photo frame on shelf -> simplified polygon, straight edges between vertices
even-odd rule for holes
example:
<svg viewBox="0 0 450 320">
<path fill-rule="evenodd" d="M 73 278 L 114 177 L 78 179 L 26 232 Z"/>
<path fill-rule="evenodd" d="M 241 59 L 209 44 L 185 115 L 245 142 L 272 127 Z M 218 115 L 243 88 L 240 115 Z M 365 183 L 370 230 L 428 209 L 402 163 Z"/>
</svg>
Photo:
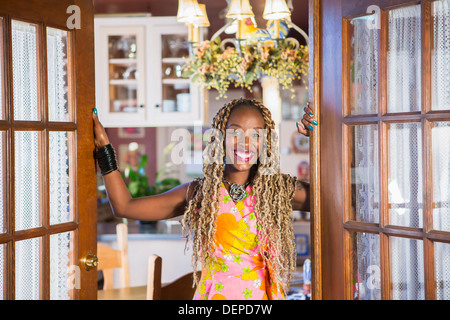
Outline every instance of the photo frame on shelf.
<svg viewBox="0 0 450 320">
<path fill-rule="evenodd" d="M 292 135 L 291 140 L 291 149 L 293 153 L 308 153 L 309 151 L 309 138 L 298 132 L 294 132 Z"/>
<path fill-rule="evenodd" d="M 143 144 L 137 144 L 137 148 L 134 146 L 130 151 L 130 144 L 119 144 L 118 149 L 118 154 L 119 170 L 122 171 L 129 165 L 134 169 L 136 169 L 139 163 L 140 159 L 140 158 L 144 153 L 145 155 L 145 145 Z"/>
<path fill-rule="evenodd" d="M 118 128 L 118 138 L 132 139 L 139 138 L 144 138 L 145 136 L 145 128 L 143 127 L 126 127 L 124 128 Z"/>
<path fill-rule="evenodd" d="M 308 247 L 308 235 L 306 234 L 294 234 L 295 239 L 295 243 L 297 255 L 297 257 L 304 257 L 308 256 L 309 252 Z"/>
<path fill-rule="evenodd" d="M 302 160 L 304 161 L 300 161 L 297 167 L 297 176 L 299 180 L 306 181 L 310 181 L 310 165 L 308 161 Z"/>
</svg>

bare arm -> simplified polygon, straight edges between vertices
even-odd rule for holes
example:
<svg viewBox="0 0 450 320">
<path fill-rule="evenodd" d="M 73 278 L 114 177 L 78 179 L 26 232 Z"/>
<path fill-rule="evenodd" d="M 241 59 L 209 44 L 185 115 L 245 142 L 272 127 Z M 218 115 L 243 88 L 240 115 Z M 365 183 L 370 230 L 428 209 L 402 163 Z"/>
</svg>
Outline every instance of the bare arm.
<svg viewBox="0 0 450 320">
<path fill-rule="evenodd" d="M 120 217 L 146 221 L 153 221 L 167 219 L 182 215 L 187 204 L 186 193 L 189 183 L 178 186 L 162 194 L 152 196 L 136 198 L 133 199 L 119 171 L 117 170 L 103 176 L 103 179 L 110 204 L 113 212 L 115 216 Z M 97 149 L 110 143 L 105 130 L 99 120 L 97 115 L 93 112 L 95 144 Z"/>
<path fill-rule="evenodd" d="M 146 197 L 132 198 L 123 180 L 119 171 L 115 171 L 103 177 L 104 182 L 110 204 L 115 216 L 120 217 L 146 221 L 154 221 L 167 219 L 182 215 L 187 204 L 186 198 L 186 194 L 188 183 L 183 184 L 161 194 Z"/>
</svg>

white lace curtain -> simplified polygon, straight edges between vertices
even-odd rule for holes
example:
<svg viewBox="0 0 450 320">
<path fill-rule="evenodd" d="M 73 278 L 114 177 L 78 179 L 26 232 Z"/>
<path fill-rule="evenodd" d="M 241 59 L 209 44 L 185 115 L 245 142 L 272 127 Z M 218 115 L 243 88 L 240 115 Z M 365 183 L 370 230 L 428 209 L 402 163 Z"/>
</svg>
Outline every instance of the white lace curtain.
<svg viewBox="0 0 450 320">
<path fill-rule="evenodd" d="M 390 224 L 418 228 L 423 228 L 422 126 L 420 122 L 389 124 L 389 166 L 388 195 Z M 389 11 L 388 52 L 388 112 L 416 112 L 421 110 L 421 5 L 413 5 Z M 378 30 L 367 27 L 372 17 L 353 18 L 352 55 L 352 99 L 351 108 L 352 114 L 371 114 L 377 112 L 378 83 Z M 354 127 L 354 166 L 353 177 L 356 220 L 377 223 L 379 196 L 377 192 L 379 178 L 377 150 L 378 146 L 376 125 L 359 125 Z M 424 299 L 424 256 L 422 240 L 390 237 L 390 247 L 393 293 L 393 299 Z M 432 53 L 432 110 L 450 110 L 450 0 L 432 2 L 432 10 L 434 30 L 434 49 Z M 435 122 L 432 130 L 433 158 L 433 201 L 435 205 L 433 212 L 434 229 L 450 232 L 450 122 Z M 361 284 L 367 284 L 371 275 L 364 272 L 371 266 L 379 266 L 379 239 L 375 236 L 357 236 L 358 253 L 357 262 Z M 434 254 L 438 299 L 450 299 L 450 244 L 436 242 Z M 380 299 L 379 288 L 373 284 L 359 289 L 360 299 Z"/>
<path fill-rule="evenodd" d="M 442 0 L 432 2 L 433 27 L 434 29 L 432 57 L 432 109 L 437 110 L 450 110 L 450 0 Z"/>
<path fill-rule="evenodd" d="M 450 110 L 450 0 L 442 0 L 432 2 L 432 12 L 433 18 L 434 36 L 432 56 L 432 110 Z M 432 130 L 433 182 L 433 201 L 435 204 L 433 211 L 433 220 L 434 228 L 438 230 L 450 231 L 450 122 L 436 122 Z M 450 300 L 450 244 L 446 243 L 435 243 L 435 273 L 437 288 L 436 294 L 438 299 Z"/>
<path fill-rule="evenodd" d="M 15 182 L 15 230 L 31 229 L 40 226 L 40 178 L 43 173 L 39 171 L 39 161 L 42 156 L 39 143 L 41 132 L 35 131 L 15 131 L 14 140 L 15 164 L 14 168 Z M 38 120 L 37 69 L 38 65 L 36 35 L 37 29 L 35 25 L 13 20 L 12 25 L 14 120 Z M 68 140 L 70 136 L 68 132 L 49 131 L 49 177 L 50 225 L 70 221 Z M 67 96 L 67 32 L 47 27 L 47 68 L 49 121 L 68 121 Z M 15 287 L 16 299 L 39 299 L 40 283 L 40 238 L 33 238 L 16 242 L 15 251 Z M 50 235 L 50 299 L 69 299 L 68 281 L 71 244 L 69 233 Z M 38 67 L 44 69 L 43 64 Z"/>
<path fill-rule="evenodd" d="M 378 30 L 367 26 L 372 25 L 374 16 L 357 17 L 351 21 L 353 32 L 351 40 L 351 61 L 352 81 L 351 114 L 376 114 L 378 110 L 378 67 L 379 63 Z M 354 148 L 352 177 L 354 209 L 357 221 L 379 223 L 379 191 L 378 144 L 378 127 L 375 123 L 367 125 L 357 125 L 352 128 L 352 132 Z M 360 233 L 353 233 L 354 241 L 354 259 L 355 267 L 353 272 L 356 284 L 356 298 L 366 300 L 381 300 L 380 265 L 380 243 L 378 234 Z"/>
</svg>

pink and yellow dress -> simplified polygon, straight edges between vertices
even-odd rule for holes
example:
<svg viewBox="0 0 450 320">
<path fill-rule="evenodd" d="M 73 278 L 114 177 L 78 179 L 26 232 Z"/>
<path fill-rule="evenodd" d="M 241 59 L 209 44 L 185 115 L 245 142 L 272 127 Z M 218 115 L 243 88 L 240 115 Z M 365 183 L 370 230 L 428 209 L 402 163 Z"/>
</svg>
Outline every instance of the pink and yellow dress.
<svg viewBox="0 0 450 320">
<path fill-rule="evenodd" d="M 200 281 L 194 296 L 194 300 L 274 300 L 285 299 L 280 287 L 272 278 L 270 271 L 270 266 L 266 265 L 258 251 L 259 246 L 258 239 L 258 216 L 254 209 L 255 199 L 251 186 L 247 186 L 245 198 L 237 203 L 233 201 L 222 182 L 219 211 L 217 218 L 217 225 L 215 237 L 216 249 L 214 253 L 217 258 L 210 271 L 203 267 Z"/>
</svg>

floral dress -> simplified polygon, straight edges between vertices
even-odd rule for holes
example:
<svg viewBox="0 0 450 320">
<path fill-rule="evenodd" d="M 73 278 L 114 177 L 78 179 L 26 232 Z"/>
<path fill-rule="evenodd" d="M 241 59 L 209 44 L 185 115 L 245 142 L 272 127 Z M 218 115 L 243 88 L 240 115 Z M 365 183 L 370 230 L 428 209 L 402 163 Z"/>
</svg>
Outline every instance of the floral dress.
<svg viewBox="0 0 450 320">
<path fill-rule="evenodd" d="M 254 203 L 255 199 L 251 186 L 247 186 L 245 198 L 237 203 L 233 201 L 222 182 L 219 211 L 217 218 L 217 227 L 215 237 L 216 249 L 215 254 L 217 260 L 209 271 L 203 266 L 200 281 L 194 296 L 194 300 L 260 300 L 285 299 L 279 285 L 271 277 L 270 267 L 266 265 L 258 251 L 258 233 L 259 227 L 257 219 L 257 214 L 254 210 Z"/>
</svg>

